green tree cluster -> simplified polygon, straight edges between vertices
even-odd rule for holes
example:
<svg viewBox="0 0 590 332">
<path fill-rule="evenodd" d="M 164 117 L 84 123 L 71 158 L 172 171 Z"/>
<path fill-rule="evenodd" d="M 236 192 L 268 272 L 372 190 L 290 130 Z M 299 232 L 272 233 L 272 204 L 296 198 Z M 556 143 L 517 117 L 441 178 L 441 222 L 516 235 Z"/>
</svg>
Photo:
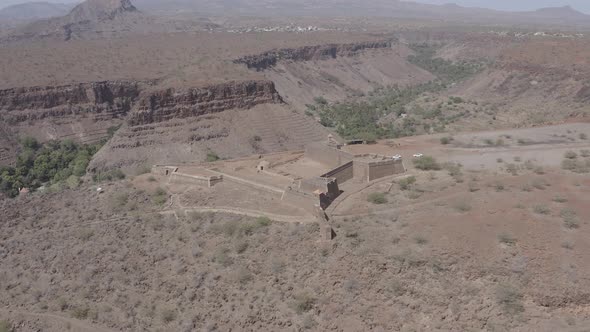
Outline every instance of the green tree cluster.
<svg viewBox="0 0 590 332">
<path fill-rule="evenodd" d="M 71 140 L 53 141 L 41 144 L 33 138 L 28 137 L 21 140 L 22 151 L 17 158 L 16 166 L 12 167 L 0 167 L 0 191 L 11 197 L 17 196 L 20 188 L 27 187 L 25 188 L 35 189 L 45 184 L 67 183 L 70 187 L 77 186 L 79 178 L 86 174 L 86 169 L 92 157 L 100 148 L 100 144 L 94 145 L 81 145 L 76 143 Z"/>
<path fill-rule="evenodd" d="M 450 86 L 471 76 L 483 69 L 486 64 L 482 62 L 460 62 L 456 63 L 436 57 L 437 46 L 433 46 L 426 44 L 412 45 L 415 54 L 408 57 L 408 61 L 433 73 L 438 79 L 425 83 L 408 87 L 401 87 L 395 86 L 376 89 L 367 97 L 360 100 L 340 103 L 330 103 L 322 97 L 315 98 L 315 105 L 308 105 L 309 114 L 317 113 L 323 126 L 332 128 L 345 139 L 362 139 L 368 141 L 373 141 L 380 138 L 392 138 L 415 135 L 424 127 L 424 131 L 430 129 L 430 124 L 419 121 L 415 118 L 411 117 L 404 118 L 399 124 L 382 123 L 381 119 L 390 114 L 400 115 L 410 113 L 415 114 L 426 120 L 439 120 L 440 124 L 433 127 L 437 131 L 443 130 L 446 124 L 455 120 L 451 117 L 445 117 L 441 104 L 431 109 L 424 109 L 417 107 L 408 110 L 408 105 L 426 93 L 436 93 L 446 89 Z M 459 104 L 465 101 L 458 97 L 450 97 L 451 104 Z M 458 113 L 457 118 L 463 115 Z"/>
</svg>

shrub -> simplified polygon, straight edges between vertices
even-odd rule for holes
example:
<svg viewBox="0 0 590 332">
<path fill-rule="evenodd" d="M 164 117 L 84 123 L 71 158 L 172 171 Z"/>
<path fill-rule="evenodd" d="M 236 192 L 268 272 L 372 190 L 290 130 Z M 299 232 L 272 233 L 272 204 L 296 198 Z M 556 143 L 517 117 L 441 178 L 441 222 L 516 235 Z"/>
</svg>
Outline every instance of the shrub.
<svg viewBox="0 0 590 332">
<path fill-rule="evenodd" d="M 568 208 L 565 208 L 560 211 L 560 215 L 563 219 L 565 227 L 569 229 L 574 229 L 579 228 L 579 224 L 577 218 L 576 212 L 572 209 Z"/>
<path fill-rule="evenodd" d="M 498 303 L 503 307 L 504 311 L 510 314 L 515 314 L 523 312 L 524 308 L 522 304 L 522 299 L 523 297 L 520 291 L 513 286 L 507 284 L 503 284 L 498 287 L 496 294 L 496 298 Z"/>
<path fill-rule="evenodd" d="M 169 323 L 175 320 L 176 318 L 176 311 L 171 309 L 164 309 L 162 312 L 162 319 L 164 323 Z"/>
<path fill-rule="evenodd" d="M 128 194 L 125 192 L 118 192 L 120 193 L 115 193 L 113 197 L 112 202 L 114 208 L 119 209 L 123 208 L 128 202 Z"/>
<path fill-rule="evenodd" d="M 77 308 L 72 311 L 72 317 L 73 317 L 80 320 L 85 319 L 88 317 L 89 309 L 90 308 L 84 307 L 80 308 Z"/>
<path fill-rule="evenodd" d="M 541 190 L 545 190 L 545 189 L 548 184 L 545 180 L 541 179 L 535 179 L 534 181 L 533 179 L 532 186 L 535 188 Z"/>
<path fill-rule="evenodd" d="M 93 175 L 93 181 L 98 183 L 101 182 L 110 181 L 121 180 L 125 178 L 125 174 L 119 169 L 115 169 L 111 170 L 98 172 Z"/>
<path fill-rule="evenodd" d="M 11 332 L 13 331 L 12 327 L 12 324 L 5 320 L 0 320 L 0 332 Z"/>
<path fill-rule="evenodd" d="M 209 162 L 214 162 L 220 160 L 220 158 L 216 153 L 212 151 L 208 151 L 206 157 L 206 161 Z"/>
<path fill-rule="evenodd" d="M 249 270 L 245 268 L 240 268 L 235 272 L 234 276 L 236 281 L 241 284 L 246 284 L 253 280 L 253 277 Z"/>
<path fill-rule="evenodd" d="M 147 182 L 155 182 L 158 180 L 153 176 L 149 176 L 147 180 L 149 181 Z"/>
<path fill-rule="evenodd" d="M 236 252 L 239 254 L 244 253 L 247 249 L 249 245 L 248 244 L 246 241 L 240 241 L 236 243 L 235 248 Z"/>
<path fill-rule="evenodd" d="M 501 233 L 503 234 L 499 234 L 498 237 L 499 242 L 508 245 L 514 245 L 517 241 L 515 238 L 510 235 L 506 233 Z"/>
<path fill-rule="evenodd" d="M 316 299 L 310 295 L 306 293 L 305 293 L 295 296 L 295 299 L 293 303 L 293 309 L 299 314 L 310 311 L 313 307 L 315 305 Z"/>
<path fill-rule="evenodd" d="M 367 197 L 368 202 L 375 204 L 384 204 L 388 202 L 388 201 L 384 193 L 372 193 Z"/>
<path fill-rule="evenodd" d="M 228 255 L 229 251 L 227 248 L 220 248 L 214 253 L 213 260 L 214 262 L 219 264 L 225 267 L 227 267 L 233 264 L 233 259 Z"/>
<path fill-rule="evenodd" d="M 471 205 L 467 202 L 463 201 L 459 202 L 457 202 L 454 206 L 455 209 L 460 212 L 467 212 L 471 210 L 472 209 Z"/>
<path fill-rule="evenodd" d="M 576 159 L 578 155 L 573 151 L 567 151 L 564 155 L 565 158 L 568 159 Z"/>
<path fill-rule="evenodd" d="M 420 198 L 422 196 L 422 192 L 414 190 L 411 191 L 407 193 L 407 197 L 412 200 L 414 200 Z"/>
<path fill-rule="evenodd" d="M 414 240 L 417 244 L 422 245 L 426 244 L 428 241 L 427 239 L 422 236 L 418 235 L 419 236 L 414 237 Z"/>
<path fill-rule="evenodd" d="M 444 145 L 446 145 L 451 144 L 449 143 L 454 140 L 453 139 L 452 137 L 443 137 L 440 139 L 440 143 Z"/>
<path fill-rule="evenodd" d="M 436 159 L 430 156 L 422 156 L 422 157 L 414 159 L 414 164 L 416 168 L 422 170 L 426 171 L 431 170 L 439 170 L 442 168 L 439 164 L 436 160 Z"/>
<path fill-rule="evenodd" d="M 72 175 L 65 181 L 67 186 L 71 189 L 75 189 L 78 188 L 81 182 L 79 177 L 74 175 Z"/>
<path fill-rule="evenodd" d="M 586 158 L 590 157 L 590 150 L 585 149 L 580 151 L 580 155 L 585 158 Z"/>
<path fill-rule="evenodd" d="M 504 191 L 505 187 L 503 183 L 497 182 L 494 186 L 497 192 L 499 192 Z"/>
<path fill-rule="evenodd" d="M 256 219 L 256 224 L 260 227 L 266 227 L 271 225 L 272 221 L 271 219 L 265 216 L 261 216 Z"/>
<path fill-rule="evenodd" d="M 554 202 L 560 203 L 564 203 L 568 201 L 568 199 L 562 196 L 558 195 L 556 195 L 553 199 Z"/>
<path fill-rule="evenodd" d="M 538 214 L 547 215 L 549 215 L 551 212 L 551 210 L 547 207 L 543 205 L 536 205 L 533 207 L 533 211 Z"/>
<path fill-rule="evenodd" d="M 514 176 L 518 175 L 518 168 L 515 164 L 509 163 L 511 164 L 506 165 L 506 171 Z"/>
<path fill-rule="evenodd" d="M 167 192 L 163 189 L 159 187 L 158 187 L 152 196 L 152 202 L 156 205 L 163 205 L 167 202 L 168 198 Z"/>
<path fill-rule="evenodd" d="M 587 140 L 588 138 L 587 134 L 583 133 L 580 133 L 579 136 L 580 139 L 583 140 Z"/>
<path fill-rule="evenodd" d="M 415 182 L 416 184 L 416 178 L 415 176 L 411 176 L 406 178 L 405 178 L 398 181 L 398 183 L 400 187 L 401 190 L 408 190 Z"/>
<path fill-rule="evenodd" d="M 590 161 L 577 160 L 573 159 L 564 159 L 562 162 L 562 169 L 571 171 L 577 173 L 589 173 L 590 171 Z"/>
</svg>

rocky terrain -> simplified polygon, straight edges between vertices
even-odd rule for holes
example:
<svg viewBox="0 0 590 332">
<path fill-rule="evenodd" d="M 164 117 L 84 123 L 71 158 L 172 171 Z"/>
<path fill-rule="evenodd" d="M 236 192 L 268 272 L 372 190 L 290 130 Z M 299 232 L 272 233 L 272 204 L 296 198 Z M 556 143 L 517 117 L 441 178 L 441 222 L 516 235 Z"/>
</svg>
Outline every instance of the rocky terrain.
<svg viewBox="0 0 590 332">
<path fill-rule="evenodd" d="M 588 201 L 590 90 L 590 43 L 587 36 L 588 16 L 567 8 L 511 13 L 454 6 L 432 6 L 403 1 L 304 1 L 297 9 L 283 1 L 216 1 L 88 0 L 62 15 L 31 22 L 3 31 L 0 38 L 0 187 L 0 269 L 0 332 L 59 331 L 472 331 L 585 331 L 589 325 Z M 295 222 L 275 197 L 237 188 L 228 182 L 209 188 L 175 184 L 150 169 L 153 165 L 207 166 L 210 172 L 240 173 L 240 166 L 259 178 L 274 176 L 254 169 L 266 153 L 286 151 L 284 170 L 309 143 L 323 141 L 328 137 L 377 141 L 359 148 L 362 153 L 402 153 L 408 174 L 370 184 L 346 195 L 328 213 L 336 238 L 321 242 L 318 220 L 298 214 Z M 440 160 L 429 168 L 419 168 L 419 152 Z M 302 173 L 313 173 L 315 162 L 301 159 Z M 247 167 L 224 160 L 252 156 Z M 278 12 L 307 16 L 260 18 Z M 265 219 L 264 210 L 282 218 Z M 237 199 L 236 210 L 224 209 Z"/>
</svg>

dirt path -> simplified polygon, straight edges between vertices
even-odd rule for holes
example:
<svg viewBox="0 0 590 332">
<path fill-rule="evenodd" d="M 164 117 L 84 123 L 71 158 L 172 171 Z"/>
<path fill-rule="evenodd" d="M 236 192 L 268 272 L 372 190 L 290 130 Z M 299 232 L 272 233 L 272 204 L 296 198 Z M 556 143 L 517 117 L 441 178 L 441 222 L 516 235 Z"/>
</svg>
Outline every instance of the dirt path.
<svg viewBox="0 0 590 332">
<path fill-rule="evenodd" d="M 85 332 L 114 332 L 116 331 L 103 327 L 95 326 L 83 321 L 48 313 L 33 313 L 24 311 L 5 309 L 0 309 L 0 314 L 11 320 L 28 320 L 32 319 L 37 320 L 41 319 L 44 322 L 57 324 L 65 330 L 76 332 L 76 331 Z"/>
</svg>

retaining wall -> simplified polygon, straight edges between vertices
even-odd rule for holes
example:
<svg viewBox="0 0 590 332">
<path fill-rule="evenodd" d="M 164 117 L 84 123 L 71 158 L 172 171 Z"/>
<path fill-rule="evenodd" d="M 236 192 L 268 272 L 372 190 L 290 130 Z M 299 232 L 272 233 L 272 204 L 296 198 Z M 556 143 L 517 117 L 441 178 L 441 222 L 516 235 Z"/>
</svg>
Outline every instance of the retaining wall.
<svg viewBox="0 0 590 332">
<path fill-rule="evenodd" d="M 341 184 L 354 178 L 354 173 L 354 165 L 353 161 L 351 161 L 339 166 L 325 174 L 321 175 L 321 177 L 328 178 L 335 178 L 338 184 Z"/>
</svg>

